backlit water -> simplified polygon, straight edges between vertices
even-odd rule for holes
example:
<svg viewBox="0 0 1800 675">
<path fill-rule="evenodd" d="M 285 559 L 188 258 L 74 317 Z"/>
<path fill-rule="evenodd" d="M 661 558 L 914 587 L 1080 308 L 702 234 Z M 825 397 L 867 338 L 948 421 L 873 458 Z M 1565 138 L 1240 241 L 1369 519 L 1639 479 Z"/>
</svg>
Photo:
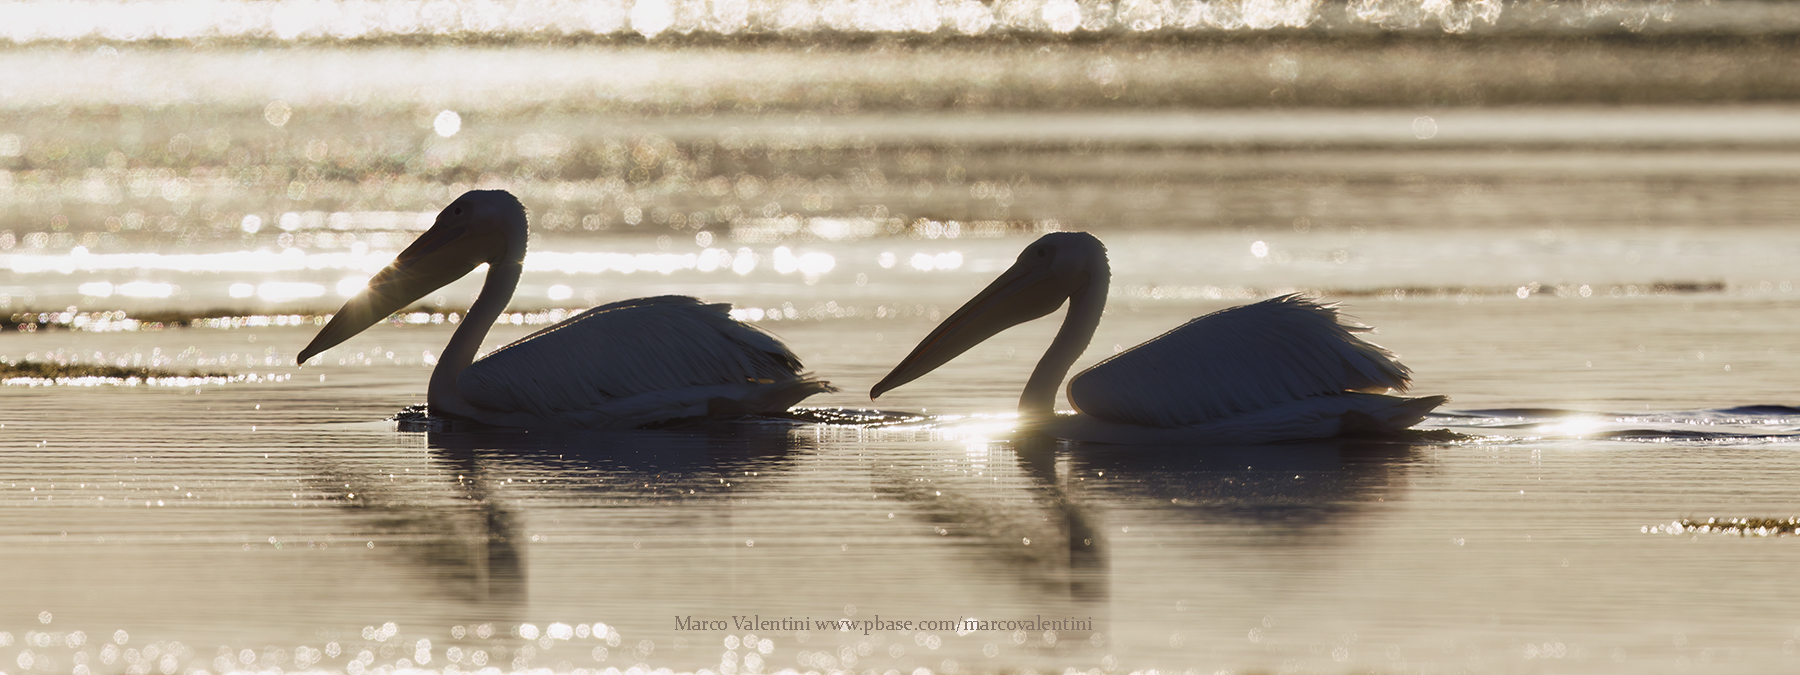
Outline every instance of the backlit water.
<svg viewBox="0 0 1800 675">
<path fill-rule="evenodd" d="M 213 379 L 151 383 L 10 381 L 0 391 L 0 673 L 396 672 L 1025 673 L 1761 673 L 1800 667 L 1800 592 L 1791 583 L 1793 531 L 1669 531 L 1673 522 L 1794 517 L 1800 429 L 1793 336 L 1800 331 L 1800 110 L 1786 104 L 1783 43 L 1718 37 L 1788 31 L 1790 8 L 1756 3 L 1493 3 L 1365 3 L 930 3 L 848 6 L 800 3 L 600 6 L 464 5 L 161 5 L 168 17 L 63 19 L 13 6 L 0 59 L 0 359 L 219 371 Z M 1463 436 L 1408 444 L 1342 440 L 1259 447 L 1138 447 L 1009 441 L 1008 415 L 1058 316 L 1015 328 L 875 403 L 865 393 L 939 320 L 1000 272 L 1040 232 L 1089 229 L 1107 244 L 1115 276 L 1106 316 L 1082 367 L 1206 312 L 1294 290 L 1338 300 L 1416 371 L 1416 392 L 1453 398 L 1422 426 Z M 815 418 L 578 435 L 400 433 L 388 417 L 422 400 L 428 369 L 480 282 L 462 280 L 302 368 L 291 363 L 320 321 L 459 192 L 512 189 L 533 212 L 532 252 L 514 310 L 487 340 L 492 348 L 593 303 L 669 292 L 731 303 L 843 391 L 807 400 Z"/>
</svg>

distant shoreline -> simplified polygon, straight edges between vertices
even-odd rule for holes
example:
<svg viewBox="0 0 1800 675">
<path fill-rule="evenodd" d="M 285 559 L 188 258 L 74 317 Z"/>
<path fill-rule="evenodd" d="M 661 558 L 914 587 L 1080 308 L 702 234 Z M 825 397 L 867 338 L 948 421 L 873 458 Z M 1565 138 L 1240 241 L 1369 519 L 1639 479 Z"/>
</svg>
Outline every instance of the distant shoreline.
<svg viewBox="0 0 1800 675">
<path fill-rule="evenodd" d="M 256 119 L 269 102 L 279 100 L 307 116 L 391 114 L 427 105 L 497 118 L 554 114 L 657 116 L 1105 110 L 1186 110 L 1276 108 L 1477 107 L 1531 105 L 1707 105 L 1800 102 L 1800 31 L 1757 35 L 1709 33 L 1632 33 L 1455 35 L 1419 32 L 1346 33 L 1293 31 L 956 38 L 817 34 L 737 37 L 695 36 L 652 41 L 607 37 L 399 38 L 310 43 L 249 40 L 121 43 L 82 40 L 0 48 L 0 109 L 20 115 L 51 108 L 79 117 L 133 110 L 201 109 Z"/>
</svg>

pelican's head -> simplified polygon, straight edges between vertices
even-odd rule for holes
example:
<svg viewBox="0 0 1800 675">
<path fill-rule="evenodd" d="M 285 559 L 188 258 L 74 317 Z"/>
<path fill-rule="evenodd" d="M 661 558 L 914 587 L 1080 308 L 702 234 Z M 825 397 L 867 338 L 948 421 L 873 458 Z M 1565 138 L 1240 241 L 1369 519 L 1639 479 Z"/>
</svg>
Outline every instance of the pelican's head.
<svg viewBox="0 0 1800 675">
<path fill-rule="evenodd" d="M 393 262 L 372 277 L 365 288 L 347 302 L 296 359 L 302 364 L 313 356 L 348 339 L 427 294 L 458 279 L 483 264 L 499 265 L 523 263 L 527 230 L 526 210 L 516 198 L 504 190 L 475 190 L 462 195 L 440 212 L 433 226 L 402 251 Z"/>
<path fill-rule="evenodd" d="M 1105 248 L 1098 239 L 1085 232 L 1061 232 L 1044 235 L 1026 248 L 1009 269 L 927 335 L 913 351 L 870 391 L 872 399 L 924 375 L 1005 329 L 1050 314 L 1098 277 L 1107 278 L 1110 274 Z"/>
</svg>

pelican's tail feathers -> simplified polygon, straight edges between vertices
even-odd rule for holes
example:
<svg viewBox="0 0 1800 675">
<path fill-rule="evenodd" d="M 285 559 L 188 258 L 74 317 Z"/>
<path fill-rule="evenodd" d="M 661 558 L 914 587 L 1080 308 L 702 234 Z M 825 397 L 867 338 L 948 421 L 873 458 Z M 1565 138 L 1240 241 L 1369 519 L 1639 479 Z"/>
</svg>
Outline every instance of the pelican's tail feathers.
<svg viewBox="0 0 1800 675">
<path fill-rule="evenodd" d="M 827 382 L 804 375 L 779 381 L 754 381 L 656 391 L 608 400 L 588 409 L 564 412 L 554 418 L 557 425 L 572 428 L 637 428 L 705 418 L 763 415 L 778 416 L 803 399 L 816 394 L 838 391 Z"/>
<path fill-rule="evenodd" d="M 723 404 L 729 408 L 715 412 L 709 409 L 709 414 L 762 414 L 783 412 L 807 398 L 816 394 L 836 392 L 840 390 L 827 381 L 819 379 L 807 372 L 794 379 L 760 386 L 748 396 L 741 399 L 713 399 L 708 408 Z"/>
<path fill-rule="evenodd" d="M 1441 395 L 1407 398 L 1384 396 L 1378 398 L 1390 400 L 1386 405 L 1361 407 L 1345 413 L 1342 417 L 1342 433 L 1392 433 L 1407 429 L 1421 422 L 1435 409 L 1448 401 L 1450 397 Z M 1379 395 L 1364 395 L 1372 398 Z"/>
</svg>

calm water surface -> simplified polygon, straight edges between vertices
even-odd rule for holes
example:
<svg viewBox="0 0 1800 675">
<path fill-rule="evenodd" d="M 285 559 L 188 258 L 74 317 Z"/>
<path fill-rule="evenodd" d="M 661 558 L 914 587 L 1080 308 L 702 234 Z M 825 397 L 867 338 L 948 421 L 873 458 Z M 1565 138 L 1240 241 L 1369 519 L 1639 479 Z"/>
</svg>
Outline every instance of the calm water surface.
<svg viewBox="0 0 1800 675">
<path fill-rule="evenodd" d="M 122 24 L 66 22 L 14 7 L 0 106 L 0 359 L 225 371 L 224 378 L 152 385 L 10 382 L 0 390 L 0 673 L 448 672 L 971 673 L 1762 673 L 1800 668 L 1792 537 L 1667 530 L 1681 519 L 1792 517 L 1800 419 L 1795 403 L 1800 116 L 1790 104 L 1706 105 L 1695 100 L 1782 101 L 1784 42 L 1681 41 L 1680 30 L 1791 33 L 1792 8 L 1768 3 L 1511 5 L 1497 23 L 1478 13 L 1498 3 L 1356 3 L 1369 17 L 1297 3 L 1217 4 L 1238 14 L 1053 2 L 933 5 L 955 40 L 810 39 L 815 30 L 907 31 L 918 12 L 882 5 L 863 25 L 809 3 L 754 5 L 735 23 L 677 2 L 657 29 L 697 35 L 687 49 L 640 41 L 659 17 L 610 4 L 568 39 L 505 40 L 538 28 L 415 11 L 419 23 L 347 24 L 349 14 L 255 5 L 227 23 Z M 1416 370 L 1416 392 L 1453 397 L 1424 427 L 1461 433 L 1408 443 L 1338 440 L 1265 447 L 1135 447 L 1012 441 L 1005 431 L 1026 375 L 1055 331 L 1055 317 L 1010 330 L 922 380 L 871 403 L 867 388 L 1042 231 L 1090 229 L 1107 243 L 1116 279 L 1085 366 L 1206 312 L 1294 290 L 1340 301 Z M 490 348 L 586 305 L 677 292 L 733 304 L 844 391 L 811 399 L 812 418 L 572 435 L 400 433 L 388 417 L 422 400 L 429 368 L 480 282 L 465 279 L 301 368 L 291 364 L 320 321 L 463 189 L 512 189 L 534 213 L 527 275 Z M 1507 40 L 1356 42 L 1370 33 L 1441 25 Z M 1291 19 L 1325 34 L 1210 41 L 1207 31 L 1279 27 Z M 1579 42 L 1587 31 L 1645 30 L 1639 39 Z M 764 43 L 726 39 L 747 26 L 782 33 Z"/>
<path fill-rule="evenodd" d="M 883 407 L 945 416 L 889 426 L 770 423 L 567 436 L 398 433 L 384 418 L 420 400 L 428 368 L 415 356 L 442 346 L 448 326 L 383 326 L 308 367 L 251 364 L 272 348 L 279 358 L 310 338 L 311 327 L 11 334 L 7 355 L 162 350 L 280 380 L 177 387 L 8 387 L 4 430 L 13 458 L 3 486 L 8 638 L 31 670 L 157 668 L 171 654 L 178 669 L 622 669 L 990 671 L 1032 669 L 1332 672 L 1771 672 L 1792 666 L 1795 635 L 1785 538 L 1649 534 L 1643 529 L 1686 517 L 1789 516 L 1796 411 L 1724 412 L 1728 404 L 1791 402 L 1788 336 L 1800 325 L 1791 296 L 1750 290 L 1637 297 L 1353 297 L 1351 308 L 1419 371 L 1418 391 L 1450 393 L 1464 415 L 1427 420 L 1475 436 L 1465 441 L 1408 445 L 1339 441 L 1256 448 L 1155 448 L 1028 444 L 1004 440 L 1004 415 L 1053 325 L 1028 325 L 972 352 L 954 367 L 881 401 Z M 810 405 L 869 408 L 862 392 L 932 324 L 917 316 L 890 320 L 830 317 L 770 324 L 814 367 L 847 389 Z M 1080 619 L 1080 630 L 679 630 L 676 616 L 717 622 L 745 615 L 808 620 Z M 1116 297 L 1089 361 L 1230 300 L 1135 301 Z M 1157 256 L 1160 238 L 1116 237 L 1114 260 Z"/>
</svg>

